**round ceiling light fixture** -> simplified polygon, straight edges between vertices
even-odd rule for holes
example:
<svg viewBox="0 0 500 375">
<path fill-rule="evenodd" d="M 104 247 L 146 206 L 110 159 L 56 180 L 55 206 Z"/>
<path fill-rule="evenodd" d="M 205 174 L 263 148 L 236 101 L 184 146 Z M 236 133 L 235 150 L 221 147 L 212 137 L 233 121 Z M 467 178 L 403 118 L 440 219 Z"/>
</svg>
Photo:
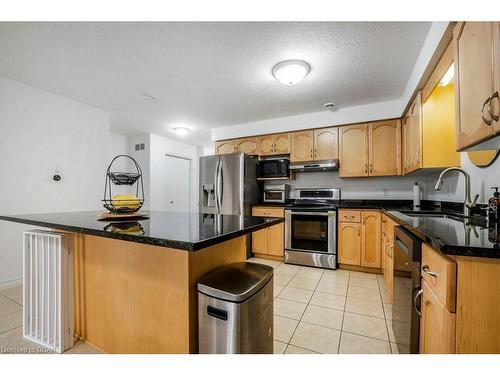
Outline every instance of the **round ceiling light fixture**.
<svg viewBox="0 0 500 375">
<path fill-rule="evenodd" d="M 180 136 L 186 136 L 190 131 L 190 129 L 184 126 L 177 126 L 172 128 L 173 132 Z"/>
<path fill-rule="evenodd" d="M 272 70 L 272 74 L 278 81 L 284 85 L 294 85 L 302 81 L 309 73 L 311 69 L 310 65 L 306 61 L 300 60 L 287 60 L 278 63 L 274 66 Z"/>
<path fill-rule="evenodd" d="M 335 111 L 336 109 L 336 104 L 331 102 L 327 102 L 329 103 L 325 103 L 324 106 L 325 110 L 330 111 Z"/>
</svg>

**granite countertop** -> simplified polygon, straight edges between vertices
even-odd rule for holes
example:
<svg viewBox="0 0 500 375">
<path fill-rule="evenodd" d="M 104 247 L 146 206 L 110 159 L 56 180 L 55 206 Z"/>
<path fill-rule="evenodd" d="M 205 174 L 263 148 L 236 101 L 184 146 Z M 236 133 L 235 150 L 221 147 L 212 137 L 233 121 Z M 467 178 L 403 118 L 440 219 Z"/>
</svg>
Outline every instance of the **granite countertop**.
<svg viewBox="0 0 500 375">
<path fill-rule="evenodd" d="M 256 217 L 232 215 L 220 215 L 193 213 L 175 213 L 156 211 L 145 212 L 150 218 L 137 221 L 124 222 L 112 221 L 102 221 L 98 220 L 101 211 L 82 211 L 76 212 L 0 216 L 0 220 L 4 220 L 36 226 L 116 239 L 191 251 L 202 249 L 285 221 L 283 218 Z"/>
</svg>

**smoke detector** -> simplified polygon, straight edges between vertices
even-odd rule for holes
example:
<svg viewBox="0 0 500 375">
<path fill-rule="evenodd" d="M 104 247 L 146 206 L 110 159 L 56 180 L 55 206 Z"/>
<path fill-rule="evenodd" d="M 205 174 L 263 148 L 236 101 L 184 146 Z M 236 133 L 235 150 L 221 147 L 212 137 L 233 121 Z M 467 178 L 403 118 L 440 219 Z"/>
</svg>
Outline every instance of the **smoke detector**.
<svg viewBox="0 0 500 375">
<path fill-rule="evenodd" d="M 324 106 L 325 110 L 329 111 L 333 111 L 336 110 L 336 106 L 335 103 L 329 102 L 327 103 L 325 103 Z"/>
</svg>

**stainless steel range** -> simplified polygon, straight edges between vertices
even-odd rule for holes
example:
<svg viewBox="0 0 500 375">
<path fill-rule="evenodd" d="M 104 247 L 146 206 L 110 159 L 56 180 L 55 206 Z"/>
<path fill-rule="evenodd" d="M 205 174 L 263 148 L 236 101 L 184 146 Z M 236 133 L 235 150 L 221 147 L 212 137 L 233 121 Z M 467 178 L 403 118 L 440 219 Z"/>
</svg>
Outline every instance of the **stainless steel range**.
<svg viewBox="0 0 500 375">
<path fill-rule="evenodd" d="M 340 197 L 340 189 L 296 189 L 297 198 L 285 207 L 285 263 L 304 265 L 324 268 L 337 269 L 337 210 Z"/>
</svg>

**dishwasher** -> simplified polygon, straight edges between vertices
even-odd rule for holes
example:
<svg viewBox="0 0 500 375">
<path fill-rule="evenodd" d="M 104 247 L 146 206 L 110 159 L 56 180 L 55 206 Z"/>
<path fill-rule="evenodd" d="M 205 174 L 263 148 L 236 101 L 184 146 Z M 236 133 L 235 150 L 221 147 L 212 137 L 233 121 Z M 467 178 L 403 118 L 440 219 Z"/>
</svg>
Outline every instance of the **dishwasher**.
<svg viewBox="0 0 500 375">
<path fill-rule="evenodd" d="M 422 293 L 421 288 L 421 240 L 406 229 L 401 226 L 396 226 L 394 234 L 394 264 L 393 275 L 394 281 L 392 313 L 392 326 L 399 352 L 401 353 L 408 352 L 414 354 L 419 353 L 420 302 L 419 299 Z"/>
</svg>

